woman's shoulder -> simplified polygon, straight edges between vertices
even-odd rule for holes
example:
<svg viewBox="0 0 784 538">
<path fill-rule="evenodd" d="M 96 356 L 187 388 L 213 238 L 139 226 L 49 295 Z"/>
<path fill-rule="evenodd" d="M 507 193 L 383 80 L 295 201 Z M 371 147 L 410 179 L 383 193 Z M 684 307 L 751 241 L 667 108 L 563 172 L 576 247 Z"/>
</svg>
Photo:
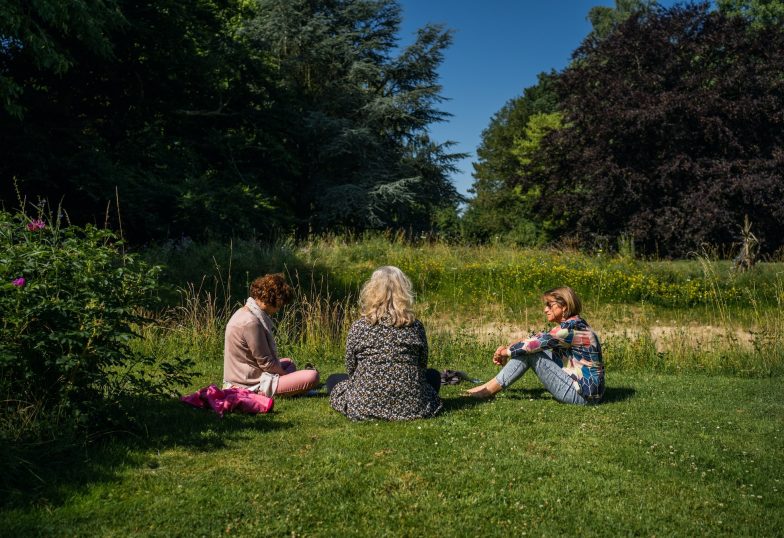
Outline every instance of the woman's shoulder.
<svg viewBox="0 0 784 538">
<path fill-rule="evenodd" d="M 414 321 L 407 325 L 400 326 L 395 328 L 396 332 L 400 334 L 403 338 L 409 339 L 413 338 L 417 340 L 425 342 L 427 341 L 427 337 L 424 325 L 420 320 L 416 319 Z"/>
<path fill-rule="evenodd" d="M 242 327 L 250 325 L 261 325 L 261 322 L 251 313 L 249 309 L 243 306 L 234 313 L 228 322 L 227 327 Z"/>
<path fill-rule="evenodd" d="M 574 316 L 563 321 L 560 325 L 561 329 L 584 330 L 592 330 L 590 326 L 587 321 L 578 315 L 579 316 Z"/>
<path fill-rule="evenodd" d="M 414 320 L 409 326 L 417 330 L 424 330 L 424 324 L 418 319 L 414 319 Z"/>
<path fill-rule="evenodd" d="M 352 324 L 350 330 L 355 330 L 369 327 L 371 325 L 370 324 L 367 319 L 363 316 L 355 320 Z"/>
<path fill-rule="evenodd" d="M 424 336 L 426 332 L 424 325 L 419 319 L 415 319 L 411 326 L 416 332 Z"/>
</svg>

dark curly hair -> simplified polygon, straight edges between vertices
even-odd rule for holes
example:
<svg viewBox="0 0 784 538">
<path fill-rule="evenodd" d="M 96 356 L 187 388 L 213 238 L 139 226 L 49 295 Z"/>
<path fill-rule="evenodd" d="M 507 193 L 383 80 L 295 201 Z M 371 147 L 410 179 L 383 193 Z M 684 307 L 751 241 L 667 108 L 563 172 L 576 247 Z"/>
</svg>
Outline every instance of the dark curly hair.
<svg viewBox="0 0 784 538">
<path fill-rule="evenodd" d="M 294 293 L 292 288 L 286 282 L 282 273 L 276 274 L 268 274 L 257 278 L 250 284 L 250 296 L 255 299 L 274 307 L 279 308 L 290 302 Z"/>
</svg>

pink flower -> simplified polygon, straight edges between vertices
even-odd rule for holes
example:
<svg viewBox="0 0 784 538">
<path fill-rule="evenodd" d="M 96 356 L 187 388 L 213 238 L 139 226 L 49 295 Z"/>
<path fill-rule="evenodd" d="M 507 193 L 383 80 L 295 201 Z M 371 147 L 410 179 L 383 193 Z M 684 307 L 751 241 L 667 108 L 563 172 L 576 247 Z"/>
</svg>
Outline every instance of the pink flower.
<svg viewBox="0 0 784 538">
<path fill-rule="evenodd" d="M 43 229 L 46 225 L 44 221 L 40 219 L 35 219 L 27 224 L 27 229 L 30 231 L 37 231 Z"/>
<path fill-rule="evenodd" d="M 20 277 L 20 278 L 15 279 L 11 282 L 13 286 L 21 288 L 22 287 L 26 284 L 26 281 L 24 277 Z"/>
</svg>

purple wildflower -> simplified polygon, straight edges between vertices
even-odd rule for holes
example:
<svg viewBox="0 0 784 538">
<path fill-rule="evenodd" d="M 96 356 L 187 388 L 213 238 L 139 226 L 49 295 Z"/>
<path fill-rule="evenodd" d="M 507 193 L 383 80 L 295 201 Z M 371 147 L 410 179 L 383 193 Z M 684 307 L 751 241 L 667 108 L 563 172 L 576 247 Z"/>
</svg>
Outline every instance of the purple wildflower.
<svg viewBox="0 0 784 538">
<path fill-rule="evenodd" d="M 43 229 L 46 225 L 44 221 L 40 219 L 35 219 L 27 224 L 27 229 L 30 231 L 37 231 Z"/>
<path fill-rule="evenodd" d="M 13 286 L 21 288 L 22 287 L 26 284 L 26 280 L 23 276 L 19 278 L 15 279 L 11 282 Z"/>
</svg>

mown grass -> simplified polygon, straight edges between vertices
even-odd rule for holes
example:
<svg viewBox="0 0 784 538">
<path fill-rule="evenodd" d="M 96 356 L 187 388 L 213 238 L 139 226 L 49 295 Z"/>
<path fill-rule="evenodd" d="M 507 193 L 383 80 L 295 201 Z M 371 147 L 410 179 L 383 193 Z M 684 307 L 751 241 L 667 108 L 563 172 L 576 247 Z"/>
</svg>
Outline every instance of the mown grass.
<svg viewBox="0 0 784 538">
<path fill-rule="evenodd" d="M 1 516 L 7 535 L 98 536 L 212 536 L 228 534 L 245 536 L 556 535 L 776 535 L 784 524 L 781 475 L 783 410 L 775 379 L 741 379 L 693 374 L 682 376 L 613 374 L 606 404 L 586 409 L 557 405 L 531 378 L 488 403 L 478 404 L 461 397 L 456 386 L 444 390 L 446 412 L 435 420 L 404 423 L 352 423 L 330 410 L 325 397 L 281 400 L 272 415 L 217 417 L 170 402 L 146 408 L 147 435 L 113 442 L 70 473 L 83 477 L 35 505 L 7 509 Z"/>
<path fill-rule="evenodd" d="M 170 262 L 167 279 L 181 287 L 180 305 L 160 314 L 160 324 L 140 329 L 146 338 L 136 345 L 163 358 L 185 353 L 196 360 L 199 373 L 184 391 L 221 381 L 223 325 L 244 292 L 236 283 L 266 271 L 285 270 L 297 285 L 298 298 L 280 315 L 278 341 L 282 353 L 318 365 L 323 377 L 341 370 L 345 331 L 356 316 L 356 291 L 374 268 L 383 264 L 398 264 L 412 276 L 418 293 L 418 311 L 430 334 L 431 367 L 463 370 L 484 380 L 496 372 L 489 359 L 496 345 L 544 326 L 538 296 L 543 287 L 572 283 L 586 300 L 586 315 L 604 339 L 608 374 L 607 404 L 581 409 L 557 404 L 531 375 L 490 402 L 479 404 L 460 395 L 461 387 L 444 387 L 445 413 L 433 420 L 404 423 L 351 423 L 330 409 L 325 396 L 277 401 L 272 415 L 218 417 L 169 401 L 136 401 L 137 429 L 108 435 L 82 451 L 52 452 L 50 465 L 40 465 L 28 489 L 8 492 L 0 517 L 0 529 L 23 535 L 279 536 L 518 535 L 776 535 L 784 525 L 781 505 L 784 405 L 778 395 L 784 358 L 782 329 L 774 321 L 782 301 L 782 264 L 765 264 L 742 276 L 732 273 L 728 264 L 703 258 L 681 262 L 656 262 L 504 248 L 409 244 L 373 236 L 356 242 L 340 238 L 271 247 L 242 242 L 229 247 L 188 245 L 149 252 Z M 639 276 L 664 283 L 643 296 L 623 289 Z M 582 274 L 578 283 L 563 278 Z"/>
</svg>

